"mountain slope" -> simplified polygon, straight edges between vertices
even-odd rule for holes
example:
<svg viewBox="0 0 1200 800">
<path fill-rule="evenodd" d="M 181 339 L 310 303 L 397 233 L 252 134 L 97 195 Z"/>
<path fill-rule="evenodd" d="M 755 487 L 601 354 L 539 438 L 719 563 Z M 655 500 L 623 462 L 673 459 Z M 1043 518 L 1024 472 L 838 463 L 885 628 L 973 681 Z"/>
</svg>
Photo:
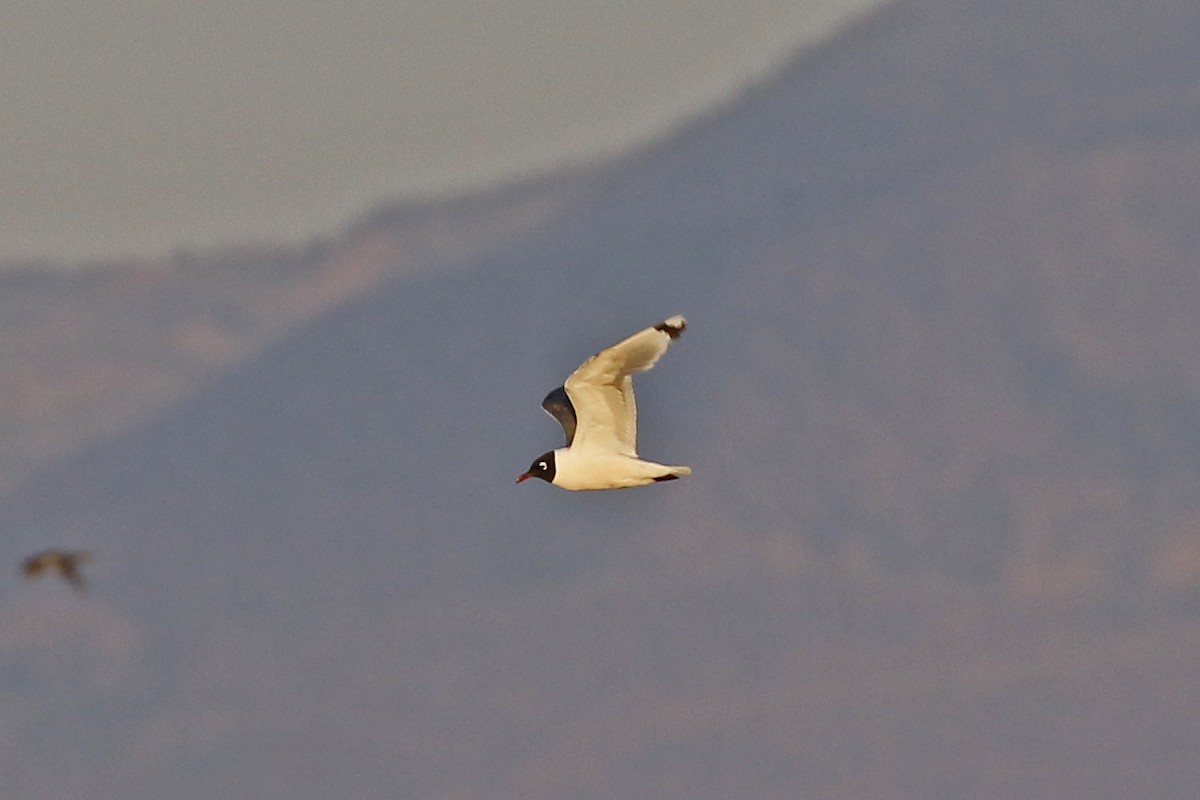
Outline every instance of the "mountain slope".
<svg viewBox="0 0 1200 800">
<path fill-rule="evenodd" d="M 1186 797 L 1197 783 L 1193 664 L 1200 652 L 1197 472 L 1200 353 L 1192 311 L 1200 161 L 1200 11 L 1191 3 L 1116 3 L 917 0 L 896 4 L 706 121 L 595 174 L 572 209 L 535 232 L 338 307 L 157 419 L 50 470 L 9 497 L 0 512 L 14 555 L 52 539 L 96 548 L 92 594 L 72 606 L 44 587 L 2 588 L 3 696 L 16 713 L 1 742 L 19 797 L 74 793 L 85 775 L 100 794 L 131 797 L 257 796 L 626 797 Z M 693 478 L 645 490 L 579 495 L 511 481 L 562 434 L 536 403 L 589 353 L 654 320 L 685 312 L 690 330 L 654 370 L 638 379 L 642 453 L 694 466 Z M 68 631 L 46 644 L 32 634 L 44 622 Z M 74 752 L 69 770 L 34 768 Z"/>
</svg>

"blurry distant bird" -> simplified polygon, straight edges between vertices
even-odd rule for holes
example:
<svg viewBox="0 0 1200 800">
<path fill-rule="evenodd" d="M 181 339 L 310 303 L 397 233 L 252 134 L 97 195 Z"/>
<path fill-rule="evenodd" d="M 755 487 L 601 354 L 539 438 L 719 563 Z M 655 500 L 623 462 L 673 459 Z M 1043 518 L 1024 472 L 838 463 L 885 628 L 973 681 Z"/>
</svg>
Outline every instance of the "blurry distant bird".
<svg viewBox="0 0 1200 800">
<path fill-rule="evenodd" d="M 28 578 L 36 577 L 48 571 L 56 571 L 77 590 L 83 590 L 84 582 L 79 570 L 79 566 L 91 560 L 91 553 L 83 551 L 45 550 L 29 557 L 22 563 L 22 572 Z"/>
<path fill-rule="evenodd" d="M 640 459 L 636 451 L 636 408 L 631 375 L 650 369 L 686 327 L 685 317 L 676 315 L 634 334 L 589 358 L 570 375 L 563 386 L 550 392 L 542 402 L 543 408 L 560 422 L 566 435 L 567 446 L 541 454 L 517 480 L 518 484 L 534 476 L 567 490 L 598 490 L 630 487 L 671 480 L 692 474 L 690 467 L 665 465 Z"/>
</svg>

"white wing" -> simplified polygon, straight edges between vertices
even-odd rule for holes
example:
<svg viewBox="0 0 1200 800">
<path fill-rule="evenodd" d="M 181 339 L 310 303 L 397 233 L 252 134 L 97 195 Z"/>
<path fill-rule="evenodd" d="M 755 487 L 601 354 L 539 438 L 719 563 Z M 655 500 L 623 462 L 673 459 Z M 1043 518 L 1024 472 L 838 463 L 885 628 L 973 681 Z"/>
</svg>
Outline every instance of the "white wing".
<svg viewBox="0 0 1200 800">
<path fill-rule="evenodd" d="M 676 315 L 658 324 L 642 330 L 591 357 L 572 373 L 564 384 L 575 410 L 577 425 L 571 446 L 573 450 L 592 449 L 636 456 L 636 405 L 633 391 L 632 374 L 650 369 L 687 326 L 683 316 Z"/>
</svg>

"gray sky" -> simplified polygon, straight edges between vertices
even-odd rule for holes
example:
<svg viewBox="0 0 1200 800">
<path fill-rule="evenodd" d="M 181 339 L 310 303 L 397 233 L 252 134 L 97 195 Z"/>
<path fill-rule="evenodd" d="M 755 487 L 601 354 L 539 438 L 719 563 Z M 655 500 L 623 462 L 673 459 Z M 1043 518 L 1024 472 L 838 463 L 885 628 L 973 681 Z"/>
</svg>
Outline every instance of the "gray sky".
<svg viewBox="0 0 1200 800">
<path fill-rule="evenodd" d="M 607 154 L 654 135 L 713 102 L 879 0 L 748 0 L 738 3 L 703 0 L 645 0 L 641 3 L 570 0 L 449 0 L 415 3 L 357 0 L 260 4 L 227 0 L 168 4 L 157 0 L 97 0 L 83 5 L 11 0 L 0 13 L 0 260 L 40 257 L 74 259 L 167 253 L 173 246 L 299 238 L 332 231 L 377 199 L 464 189 L 569 161 Z"/>
</svg>

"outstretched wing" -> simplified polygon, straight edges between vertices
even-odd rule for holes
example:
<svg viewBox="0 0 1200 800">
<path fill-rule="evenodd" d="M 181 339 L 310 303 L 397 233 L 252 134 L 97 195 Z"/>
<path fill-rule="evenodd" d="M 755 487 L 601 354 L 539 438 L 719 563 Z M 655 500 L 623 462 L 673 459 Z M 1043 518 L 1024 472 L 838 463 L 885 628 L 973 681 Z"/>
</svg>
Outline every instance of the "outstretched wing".
<svg viewBox="0 0 1200 800">
<path fill-rule="evenodd" d="M 40 553 L 27 557 L 22 564 L 22 571 L 25 576 L 30 577 L 36 576 L 42 573 L 47 567 L 47 560 L 44 554 Z"/>
<path fill-rule="evenodd" d="M 636 456 L 636 404 L 633 391 L 632 374 L 650 369 L 686 327 L 686 320 L 677 314 L 656 325 L 644 329 L 591 357 L 572 373 L 565 383 L 565 390 L 574 408 L 576 425 L 571 446 L 576 449 L 594 449 Z"/>
<path fill-rule="evenodd" d="M 566 446 L 571 446 L 576 431 L 577 421 L 574 408 L 564 386 L 560 386 L 552 391 L 543 399 L 542 404 L 543 409 L 558 421 L 563 428 L 566 438 Z"/>
</svg>

